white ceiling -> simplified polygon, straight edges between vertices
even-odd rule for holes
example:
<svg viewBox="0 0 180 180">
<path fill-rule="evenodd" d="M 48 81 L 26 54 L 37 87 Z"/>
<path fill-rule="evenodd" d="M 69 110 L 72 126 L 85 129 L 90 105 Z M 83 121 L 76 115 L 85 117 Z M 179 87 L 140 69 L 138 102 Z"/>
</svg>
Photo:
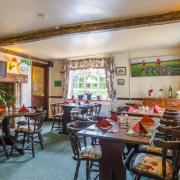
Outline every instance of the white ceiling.
<svg viewBox="0 0 180 180">
<path fill-rule="evenodd" d="M 173 47 L 180 47 L 180 23 L 173 23 L 175 24 L 170 24 L 138 28 L 121 30 L 105 32 L 91 33 L 71 35 L 60 37 L 53 38 L 30 43 L 23 44 L 15 46 L 11 46 L 5 47 L 10 49 L 28 54 L 41 58 L 48 59 L 53 59 L 66 58 L 80 56 L 94 55 L 97 54 L 113 52 L 129 50 L 142 49 L 154 48 Z"/>
<path fill-rule="evenodd" d="M 136 17 L 140 16 L 163 13 L 175 10 L 180 10 L 180 0 L 104 0 L 0 0 L 1 5 L 0 8 L 0 37 L 20 33 L 31 31 L 54 26 L 71 24 L 92 21 L 107 19 Z M 128 50 L 151 48 L 174 47 L 180 46 L 180 23 L 170 24 L 158 26 L 120 30 L 105 32 L 91 33 L 63 36 L 29 43 L 21 44 L 14 46 L 7 46 L 6 48 L 41 58 L 48 59 L 56 59 L 80 56 L 84 56 L 105 53 Z M 38 17 L 38 13 L 43 13 L 47 17 L 43 18 Z"/>
<path fill-rule="evenodd" d="M 53 26 L 71 24 L 90 21 L 100 20 L 104 19 L 121 18 L 135 17 L 139 16 L 166 12 L 180 9 L 180 0 L 0 0 L 1 5 L 0 8 L 0 36 L 2 36 L 25 32 Z M 37 16 L 38 13 L 44 13 L 47 17 L 44 19 Z"/>
</svg>

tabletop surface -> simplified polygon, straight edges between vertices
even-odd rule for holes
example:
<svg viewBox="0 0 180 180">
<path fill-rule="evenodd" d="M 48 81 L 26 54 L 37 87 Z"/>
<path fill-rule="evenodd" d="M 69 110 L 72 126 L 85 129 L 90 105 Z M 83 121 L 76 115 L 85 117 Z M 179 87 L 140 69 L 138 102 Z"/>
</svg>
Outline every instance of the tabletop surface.
<svg viewBox="0 0 180 180">
<path fill-rule="evenodd" d="M 152 113 L 149 111 L 147 111 L 136 109 L 132 112 L 124 111 L 122 111 L 122 114 L 126 114 L 130 115 L 134 116 L 132 115 L 138 116 L 142 116 L 147 115 L 153 117 L 162 117 L 164 112 L 164 110 L 163 110 L 158 113 Z"/>
<path fill-rule="evenodd" d="M 159 120 L 160 119 L 154 118 L 152 119 L 154 119 L 156 123 L 154 124 L 152 128 L 153 130 L 152 136 L 151 137 L 141 136 L 133 136 L 127 135 L 128 130 L 132 128 L 141 118 L 130 117 L 129 122 L 129 127 L 127 128 L 120 127 L 116 122 L 111 122 L 113 126 L 109 131 L 105 132 L 99 129 L 95 124 L 88 127 L 84 129 L 79 131 L 78 134 L 81 135 L 98 138 L 103 139 L 111 140 L 116 141 L 122 141 L 126 143 L 139 144 L 151 144 L 152 141 L 154 137 Z"/>
<path fill-rule="evenodd" d="M 86 107 L 91 107 L 97 105 L 96 103 L 82 104 L 78 105 L 80 104 L 72 103 L 66 104 L 62 103 L 58 103 L 59 106 L 64 107 L 77 107 L 81 108 Z"/>
</svg>

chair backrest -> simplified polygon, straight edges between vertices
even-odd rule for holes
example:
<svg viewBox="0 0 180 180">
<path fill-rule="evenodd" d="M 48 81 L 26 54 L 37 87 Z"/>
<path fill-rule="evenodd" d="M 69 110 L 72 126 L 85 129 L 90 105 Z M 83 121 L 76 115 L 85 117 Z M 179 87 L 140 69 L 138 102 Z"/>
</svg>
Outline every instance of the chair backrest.
<svg viewBox="0 0 180 180">
<path fill-rule="evenodd" d="M 69 123 L 66 125 L 68 133 L 73 133 L 74 134 L 79 131 L 86 128 L 87 127 L 93 124 L 95 124 L 91 121 L 76 121 Z"/>
<path fill-rule="evenodd" d="M 165 180 L 166 174 L 166 162 L 168 154 L 168 150 L 171 150 L 172 152 L 173 157 L 172 158 L 172 171 L 173 169 L 172 175 L 172 179 L 176 179 L 178 175 L 178 173 L 180 166 L 180 126 L 179 129 L 173 129 L 167 128 L 169 129 L 164 128 L 164 132 L 173 137 L 172 140 L 165 141 L 161 140 L 154 140 L 153 143 L 156 146 L 162 148 L 162 167 L 163 177 Z"/>
<path fill-rule="evenodd" d="M 32 113 L 27 115 L 25 115 L 26 120 L 27 118 L 28 126 L 28 130 L 31 131 L 37 132 L 37 131 L 41 129 L 43 123 L 46 118 L 47 112 L 45 111 L 37 111 L 36 113 Z M 31 122 L 33 119 L 33 123 Z"/>
<path fill-rule="evenodd" d="M 99 116 L 101 110 L 102 104 L 96 104 L 94 107 L 93 112 L 94 117 L 95 116 Z"/>
<path fill-rule="evenodd" d="M 73 154 L 73 158 L 78 159 L 80 156 L 80 151 L 81 147 L 80 142 L 78 136 L 77 137 L 74 133 L 70 133 L 69 136 L 72 150 Z"/>
<path fill-rule="evenodd" d="M 167 127 L 173 127 L 180 126 L 180 121 L 170 120 L 166 121 L 168 120 L 162 119 L 161 118 L 160 123 L 161 125 L 165 125 Z"/>
<path fill-rule="evenodd" d="M 56 103 L 51 103 L 50 107 L 51 106 L 52 117 L 53 116 L 55 116 L 60 113 L 60 106 Z"/>
<path fill-rule="evenodd" d="M 174 115 L 170 114 L 172 115 L 168 114 L 163 114 L 162 118 L 168 121 L 169 120 L 171 120 L 180 121 L 180 115 Z"/>
</svg>

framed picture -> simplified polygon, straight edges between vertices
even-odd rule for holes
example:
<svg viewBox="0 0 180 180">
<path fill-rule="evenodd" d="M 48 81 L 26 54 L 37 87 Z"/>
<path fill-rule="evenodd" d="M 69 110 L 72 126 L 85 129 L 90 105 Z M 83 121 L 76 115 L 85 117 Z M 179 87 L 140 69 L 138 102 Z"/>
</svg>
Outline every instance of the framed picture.
<svg viewBox="0 0 180 180">
<path fill-rule="evenodd" d="M 125 79 L 117 79 L 117 85 L 125 85 Z"/>
<path fill-rule="evenodd" d="M 126 75 L 126 67 L 116 67 L 116 75 Z"/>
<path fill-rule="evenodd" d="M 175 55 L 171 56 L 157 56 L 151 57 L 133 58 L 131 60 L 131 76 L 133 77 L 137 77 L 156 76 L 175 76 L 180 75 L 180 55 Z"/>
</svg>

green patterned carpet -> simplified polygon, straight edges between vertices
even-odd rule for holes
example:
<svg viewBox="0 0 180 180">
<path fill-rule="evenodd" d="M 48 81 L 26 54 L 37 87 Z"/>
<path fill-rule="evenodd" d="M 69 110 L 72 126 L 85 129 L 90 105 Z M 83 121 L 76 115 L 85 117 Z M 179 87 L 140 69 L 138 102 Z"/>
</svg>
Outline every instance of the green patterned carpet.
<svg viewBox="0 0 180 180">
<path fill-rule="evenodd" d="M 41 150 L 40 146 L 37 143 L 36 150 L 36 155 L 33 160 L 31 153 L 25 153 L 25 155 L 21 155 L 14 153 L 12 157 L 8 161 L 1 157 L 0 166 L 0 180 L 72 180 L 73 178 L 76 163 L 72 159 L 72 153 L 69 141 L 67 136 L 65 135 L 54 133 L 50 133 L 51 124 L 46 122 L 44 125 L 43 130 L 44 146 L 44 150 Z M 85 166 L 82 162 L 80 169 L 78 180 L 85 180 Z M 131 176 L 129 172 L 128 175 L 127 180 L 133 180 L 133 176 Z"/>
</svg>

